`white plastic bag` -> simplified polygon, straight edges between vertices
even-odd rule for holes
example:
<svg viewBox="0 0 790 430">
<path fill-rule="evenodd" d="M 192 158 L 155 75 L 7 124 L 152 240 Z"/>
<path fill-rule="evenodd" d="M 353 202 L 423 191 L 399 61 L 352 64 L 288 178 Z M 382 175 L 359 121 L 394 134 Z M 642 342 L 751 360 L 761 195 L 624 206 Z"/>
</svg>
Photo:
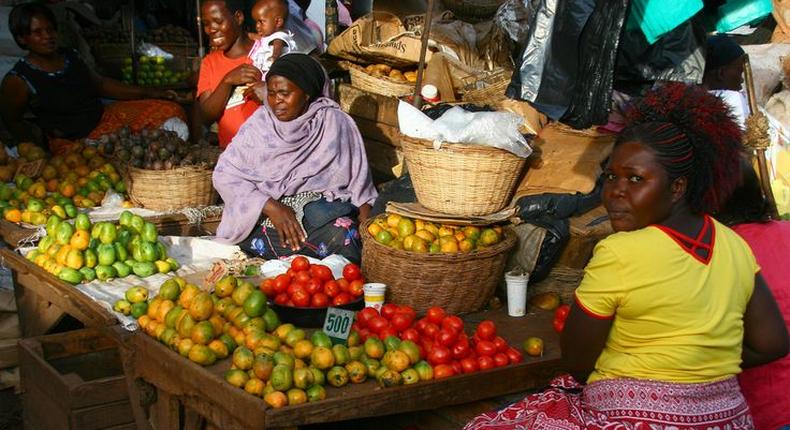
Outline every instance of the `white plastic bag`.
<svg viewBox="0 0 790 430">
<path fill-rule="evenodd" d="M 162 57 L 166 60 L 171 60 L 174 58 L 173 54 L 169 53 L 158 46 L 147 42 L 143 42 L 138 46 L 137 50 L 138 54 L 150 57 Z"/>
</svg>

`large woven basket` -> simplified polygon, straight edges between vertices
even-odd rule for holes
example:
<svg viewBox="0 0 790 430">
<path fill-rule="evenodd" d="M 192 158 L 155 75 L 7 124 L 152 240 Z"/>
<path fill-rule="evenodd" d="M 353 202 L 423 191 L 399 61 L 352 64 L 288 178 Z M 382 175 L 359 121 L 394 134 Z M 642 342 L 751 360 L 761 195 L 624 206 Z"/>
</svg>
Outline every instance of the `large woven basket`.
<svg viewBox="0 0 790 430">
<path fill-rule="evenodd" d="M 365 279 L 369 282 L 380 282 L 386 284 L 386 302 L 412 306 L 418 313 L 422 313 L 432 306 L 440 306 L 450 313 L 461 313 L 472 312 L 482 309 L 488 302 L 502 278 L 509 251 L 516 245 L 517 237 L 509 228 L 504 230 L 505 236 L 502 241 L 490 247 L 468 253 L 448 254 L 426 254 L 393 249 L 375 241 L 366 229 L 374 219 L 369 219 L 361 228 L 363 242 L 362 257 L 362 268 Z"/>
<path fill-rule="evenodd" d="M 127 192 L 132 202 L 139 206 L 149 209 L 164 211 L 176 210 L 189 207 L 199 207 L 211 205 L 216 201 L 216 195 L 212 183 L 212 170 L 204 167 L 181 167 L 170 170 L 150 170 L 128 167 L 126 178 Z"/>
<path fill-rule="evenodd" d="M 407 82 L 398 81 L 384 76 L 377 77 L 369 74 L 357 66 L 348 67 L 352 86 L 368 92 L 393 97 L 402 97 L 410 95 L 414 92 L 414 84 Z"/>
<path fill-rule="evenodd" d="M 407 163 L 418 201 L 426 208 L 448 214 L 464 216 L 486 215 L 499 211 L 509 203 L 520 174 L 527 160 L 504 150 L 487 146 L 462 144 L 444 143 L 439 150 L 434 149 L 433 143 L 427 140 L 412 138 L 404 135 L 401 139 L 402 150 Z"/>
</svg>

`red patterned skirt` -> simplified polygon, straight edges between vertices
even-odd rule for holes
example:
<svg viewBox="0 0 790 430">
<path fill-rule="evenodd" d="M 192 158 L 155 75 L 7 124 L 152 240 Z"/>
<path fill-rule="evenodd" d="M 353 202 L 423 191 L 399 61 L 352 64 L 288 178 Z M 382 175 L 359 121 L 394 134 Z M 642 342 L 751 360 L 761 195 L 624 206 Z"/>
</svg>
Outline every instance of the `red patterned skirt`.
<svg viewBox="0 0 790 430">
<path fill-rule="evenodd" d="M 633 379 L 619 379 L 598 381 L 583 387 L 570 376 L 561 376 L 553 380 L 549 389 L 529 396 L 501 410 L 489 412 L 476 417 L 465 426 L 464 430 L 498 429 L 585 430 L 737 430 L 754 428 L 749 410 L 735 377 L 712 383 L 683 384 Z"/>
</svg>

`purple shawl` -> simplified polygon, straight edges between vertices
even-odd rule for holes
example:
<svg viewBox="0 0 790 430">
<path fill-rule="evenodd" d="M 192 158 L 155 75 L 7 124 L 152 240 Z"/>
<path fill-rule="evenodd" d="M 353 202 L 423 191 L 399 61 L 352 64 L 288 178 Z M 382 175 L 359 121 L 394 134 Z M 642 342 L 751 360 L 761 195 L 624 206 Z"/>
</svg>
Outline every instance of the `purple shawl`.
<svg viewBox="0 0 790 430">
<path fill-rule="evenodd" d="M 235 244 L 245 239 L 256 226 L 266 201 L 307 191 L 321 192 L 328 201 L 337 200 L 349 201 L 354 205 L 373 204 L 377 196 L 372 180 L 361 135 L 351 117 L 342 111 L 337 103 L 325 97 L 319 97 L 310 103 L 306 112 L 292 121 L 280 122 L 266 105 L 261 106 L 242 126 L 227 148 L 221 155 L 213 174 L 213 184 L 225 203 L 222 219 L 217 231 L 217 240 Z"/>
</svg>

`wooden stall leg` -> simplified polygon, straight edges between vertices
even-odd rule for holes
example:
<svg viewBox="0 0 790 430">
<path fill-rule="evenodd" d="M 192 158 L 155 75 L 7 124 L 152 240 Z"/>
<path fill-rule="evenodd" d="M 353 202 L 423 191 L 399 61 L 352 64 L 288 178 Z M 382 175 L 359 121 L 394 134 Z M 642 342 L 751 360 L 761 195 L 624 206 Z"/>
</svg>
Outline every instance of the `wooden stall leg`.
<svg viewBox="0 0 790 430">
<path fill-rule="evenodd" d="M 202 430 L 217 429 L 209 423 L 203 417 L 190 408 L 186 407 L 184 409 L 184 430 Z"/>
<path fill-rule="evenodd" d="M 20 326 L 24 338 L 42 335 L 48 333 L 66 315 L 61 309 L 17 283 L 15 285 L 15 293 Z"/>
<path fill-rule="evenodd" d="M 180 430 L 180 418 L 179 403 L 176 397 L 161 390 L 157 390 L 157 398 L 152 407 L 151 414 L 151 420 L 155 430 Z"/>
</svg>

